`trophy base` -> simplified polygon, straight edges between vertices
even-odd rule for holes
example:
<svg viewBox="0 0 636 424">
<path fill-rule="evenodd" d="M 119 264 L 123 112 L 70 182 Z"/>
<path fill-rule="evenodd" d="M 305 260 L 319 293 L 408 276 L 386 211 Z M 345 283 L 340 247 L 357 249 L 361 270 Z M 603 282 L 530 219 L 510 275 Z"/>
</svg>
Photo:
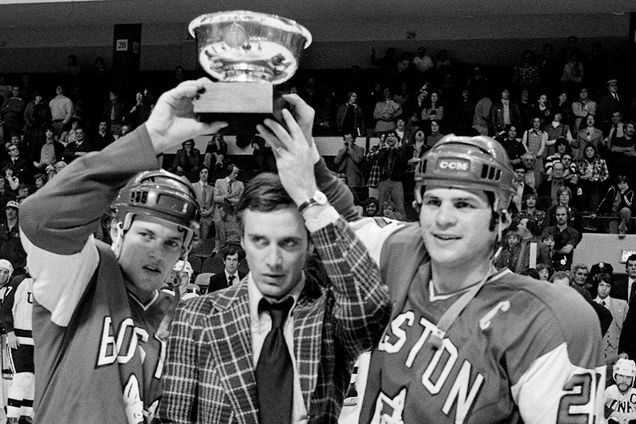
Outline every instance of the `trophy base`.
<svg viewBox="0 0 636 424">
<path fill-rule="evenodd" d="M 271 118 L 282 123 L 282 109 L 286 107 L 287 103 L 275 89 L 272 83 L 217 82 L 205 85 L 205 92 L 199 95 L 193 101 L 194 111 L 202 122 L 224 121 L 228 122 L 228 126 L 222 130 L 227 134 L 256 134 L 256 124 L 262 124 L 264 119 Z"/>
</svg>

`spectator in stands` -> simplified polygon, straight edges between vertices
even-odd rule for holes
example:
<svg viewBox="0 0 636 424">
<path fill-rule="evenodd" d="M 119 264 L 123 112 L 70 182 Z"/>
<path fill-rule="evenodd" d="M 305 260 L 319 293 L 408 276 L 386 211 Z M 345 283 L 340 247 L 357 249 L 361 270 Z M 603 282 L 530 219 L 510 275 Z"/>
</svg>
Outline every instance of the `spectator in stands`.
<svg viewBox="0 0 636 424">
<path fill-rule="evenodd" d="M 580 212 L 571 205 L 572 201 L 572 192 L 568 186 L 562 186 L 557 191 L 557 203 L 549 208 L 546 213 L 547 219 L 547 226 L 553 226 L 557 224 L 556 210 L 560 207 L 566 207 L 568 214 L 568 225 L 580 232 L 582 231 L 582 221 Z"/>
<path fill-rule="evenodd" d="M 422 77 L 426 77 L 430 71 L 434 66 L 432 59 L 427 54 L 426 49 L 422 46 L 420 46 L 417 51 L 417 55 L 413 58 L 413 64 L 416 72 Z"/>
<path fill-rule="evenodd" d="M 76 129 L 80 126 L 80 122 L 77 118 L 73 117 L 70 121 L 70 128 L 64 130 L 62 134 L 59 138 L 59 142 L 66 146 L 70 143 L 74 143 L 76 140 Z"/>
<path fill-rule="evenodd" d="M 636 158 L 636 141 L 634 137 L 636 132 L 636 123 L 629 121 L 624 127 L 624 132 L 623 137 L 619 137 L 615 139 L 611 146 L 611 150 L 610 155 L 611 159 L 610 164 L 610 175 L 626 175 L 632 178 L 636 173 L 634 169 L 634 158 Z"/>
<path fill-rule="evenodd" d="M 539 275 L 539 280 L 542 281 L 549 281 L 552 276 L 553 271 L 552 268 L 548 265 L 544 263 L 541 263 L 537 264 L 536 269 Z"/>
<path fill-rule="evenodd" d="M 367 191 L 363 173 L 364 159 L 365 158 L 364 149 L 356 144 L 356 139 L 354 135 L 351 131 L 346 131 L 343 135 L 343 146 L 338 152 L 334 160 L 334 164 L 338 173 L 344 175 L 346 184 L 351 190 L 359 201 L 363 201 L 366 197 Z"/>
<path fill-rule="evenodd" d="M 19 206 L 16 201 L 9 201 L 5 207 L 5 219 L 0 222 L 0 259 L 5 259 L 9 260 L 16 270 L 16 274 L 23 272 L 26 264 L 26 253 L 23 248 L 20 238 L 18 212 Z"/>
<path fill-rule="evenodd" d="M 601 99 L 598 106 L 598 115 L 599 123 L 602 128 L 607 128 L 610 124 L 610 119 L 613 112 L 620 111 L 622 112 L 625 108 L 625 106 L 622 95 L 618 93 L 618 80 L 613 78 L 607 81 L 607 92 Z"/>
<path fill-rule="evenodd" d="M 199 180 L 192 184 L 196 197 L 200 204 L 201 208 L 201 214 L 199 234 L 199 239 L 206 239 L 210 236 L 210 231 L 213 225 L 214 209 L 214 203 L 213 199 L 214 195 L 214 187 L 208 183 L 209 173 L 208 168 L 201 167 L 199 174 Z"/>
<path fill-rule="evenodd" d="M 357 137 L 366 136 L 365 120 L 363 110 L 357 103 L 358 94 L 354 91 L 348 92 L 347 102 L 340 106 L 337 111 L 336 122 L 339 133 L 342 134 L 349 132 L 353 134 Z"/>
<path fill-rule="evenodd" d="M 425 130 L 428 130 L 428 133 L 426 139 L 427 150 L 431 148 L 440 140 L 444 137 L 440 130 L 440 122 L 436 120 L 430 120 L 429 125 L 425 126 Z"/>
<path fill-rule="evenodd" d="M 541 185 L 543 181 L 543 170 L 538 168 L 536 165 L 536 157 L 532 152 L 527 152 L 521 156 L 522 163 L 526 166 L 526 183 L 533 188 L 536 192 Z"/>
<path fill-rule="evenodd" d="M 630 182 L 627 176 L 623 174 L 617 176 L 615 185 L 610 187 L 604 197 L 599 204 L 593 216 L 609 216 L 617 218 L 610 221 L 609 226 L 609 232 L 613 234 L 618 233 L 620 238 L 624 237 L 630 226 L 630 221 L 633 211 L 634 192 L 630 187 Z"/>
<path fill-rule="evenodd" d="M 127 113 L 125 120 L 130 126 L 131 130 L 135 128 L 145 122 L 150 114 L 151 108 L 143 102 L 145 101 L 142 91 L 138 91 L 135 95 L 135 103 L 132 107 Z"/>
<path fill-rule="evenodd" d="M 522 157 L 526 152 L 525 148 L 517 137 L 517 127 L 514 125 L 507 125 L 504 129 L 502 134 L 499 135 L 496 139 L 501 143 L 509 157 L 510 162 L 513 167 L 523 163 Z"/>
<path fill-rule="evenodd" d="M 571 103 L 568 99 L 567 93 L 563 90 L 561 90 L 557 97 L 556 101 L 554 102 L 553 111 L 554 114 L 559 113 L 561 114 L 561 122 L 569 128 L 573 121 L 572 107 Z M 571 138 L 568 139 L 571 140 Z"/>
<path fill-rule="evenodd" d="M 421 128 L 421 116 L 423 111 L 427 104 L 429 92 L 428 91 L 427 84 L 424 84 L 418 91 L 414 99 L 408 101 L 404 111 L 404 116 L 409 118 L 409 126 L 411 127 L 416 126 Z M 472 118 L 472 111 L 471 109 L 471 120 Z"/>
<path fill-rule="evenodd" d="M 75 141 L 66 145 L 64 156 L 64 160 L 67 164 L 71 162 L 78 157 L 83 156 L 90 152 L 97 150 L 96 146 L 89 140 L 86 139 L 86 133 L 84 127 L 78 124 L 77 128 L 75 130 Z"/>
<path fill-rule="evenodd" d="M 223 260 L 224 268 L 223 272 L 212 275 L 209 280 L 208 291 L 209 293 L 220 290 L 238 283 L 246 276 L 237 270 L 240 262 L 244 257 L 244 253 L 238 244 L 228 244 L 222 248 L 219 254 Z"/>
<path fill-rule="evenodd" d="M 377 102 L 375 106 L 373 116 L 376 121 L 375 128 L 375 134 L 395 129 L 395 121 L 402 112 L 401 106 L 392 100 L 391 90 L 388 86 L 383 88 L 383 99 Z"/>
<path fill-rule="evenodd" d="M 522 138 L 522 143 L 526 150 L 534 154 L 536 158 L 535 166 L 538 170 L 542 170 L 545 156 L 546 154 L 546 145 L 548 138 L 547 132 L 543 131 L 542 119 L 539 115 L 532 118 L 532 128 L 525 131 Z"/>
<path fill-rule="evenodd" d="M 552 117 L 552 110 L 547 94 L 543 93 L 538 96 L 536 101 L 533 105 L 533 113 L 534 117 L 540 117 L 541 121 L 541 128 L 544 128 L 550 121 Z"/>
<path fill-rule="evenodd" d="M 611 120 L 606 136 L 603 141 L 603 147 L 610 151 L 612 146 L 617 138 L 623 137 L 624 135 L 625 126 L 622 119 L 622 111 L 614 111 L 611 116 Z"/>
<path fill-rule="evenodd" d="M 10 191 L 17 194 L 18 189 L 20 185 L 20 180 L 14 174 L 13 168 L 8 165 L 3 168 L 4 179 Z"/>
<path fill-rule="evenodd" d="M 51 126 L 51 115 L 49 106 L 44 103 L 41 91 L 35 91 L 33 100 L 28 103 L 25 109 L 24 115 L 25 125 L 24 140 L 29 149 L 29 154 L 34 158 L 39 156 L 40 148 L 44 141 L 46 128 Z"/>
<path fill-rule="evenodd" d="M 499 135 L 511 126 L 517 125 L 520 121 L 520 112 L 517 103 L 510 99 L 510 90 L 505 86 L 501 91 L 501 98 L 494 102 L 491 111 L 492 115 L 491 120 L 495 135 Z"/>
<path fill-rule="evenodd" d="M 372 217 L 379 216 L 381 212 L 380 209 L 380 205 L 378 199 L 374 197 L 368 197 L 363 204 L 363 217 Z"/>
<path fill-rule="evenodd" d="M 520 262 L 517 269 L 521 272 L 526 269 L 531 268 L 535 269 L 540 264 L 551 265 L 551 254 L 550 247 L 545 244 L 540 240 L 541 228 L 533 219 L 524 218 L 519 221 L 517 228 L 521 238 L 521 245 Z"/>
<path fill-rule="evenodd" d="M 578 163 L 579 186 L 582 192 L 581 198 L 585 200 L 585 204 L 580 206 L 589 211 L 595 211 L 599 204 L 603 193 L 603 189 L 605 182 L 609 177 L 609 172 L 606 162 L 597 152 L 593 145 L 587 145 L 584 151 L 583 157 Z"/>
<path fill-rule="evenodd" d="M 228 146 L 224 139 L 223 134 L 217 133 L 212 136 L 207 145 L 204 157 L 203 164 L 210 172 L 210 181 L 216 181 L 216 179 L 225 177 L 225 173 L 226 169 L 229 164 L 226 159 Z"/>
<path fill-rule="evenodd" d="M 399 116 L 396 120 L 396 126 L 395 130 L 399 140 L 399 147 L 402 147 L 412 142 L 412 138 L 411 140 L 412 135 L 407 128 L 406 125 L 405 119 Z"/>
<path fill-rule="evenodd" d="M 577 134 L 576 142 L 573 151 L 575 160 L 577 161 L 581 160 L 586 146 L 591 145 L 598 151 L 601 146 L 602 148 L 603 137 L 603 133 L 595 126 L 596 120 L 593 115 L 587 115 L 585 122 L 585 127 L 581 128 Z"/>
<path fill-rule="evenodd" d="M 0 108 L 0 116 L 2 116 L 4 131 L 4 138 L 5 142 L 10 141 L 11 136 L 17 134 L 21 134 L 24 126 L 24 113 L 26 106 L 26 100 L 21 97 L 20 92 L 20 87 L 15 84 L 12 88 L 12 95 L 4 101 Z"/>
<path fill-rule="evenodd" d="M 434 120 L 439 122 L 444 119 L 444 107 L 441 103 L 440 95 L 438 91 L 432 91 L 426 105 L 422 111 L 421 116 L 422 124 L 425 128 L 428 123 Z"/>
<path fill-rule="evenodd" d="M 558 204 L 559 200 L 559 190 L 563 187 L 567 187 L 570 189 L 570 193 L 576 192 L 576 187 L 569 184 L 565 177 L 565 165 L 561 162 L 553 162 L 552 172 L 546 181 L 543 182 L 537 191 L 539 204 L 547 209 L 550 206 Z"/>
<path fill-rule="evenodd" d="M 533 51 L 528 49 L 523 51 L 520 62 L 514 66 L 513 82 L 518 87 L 528 88 L 530 90 L 535 90 L 539 84 L 540 80 L 539 72 L 538 68 L 535 64 Z"/>
<path fill-rule="evenodd" d="M 378 187 L 379 196 L 378 198 L 381 204 L 390 199 L 394 201 L 396 205 L 396 210 L 403 216 L 405 215 L 404 200 L 404 194 L 402 182 L 407 168 L 407 160 L 404 148 L 398 147 L 398 138 L 395 130 L 391 130 L 386 133 L 385 145 L 379 151 L 377 158 L 380 170 L 380 175 Z"/>
<path fill-rule="evenodd" d="M 59 85 L 56 88 L 56 96 L 49 102 L 49 106 L 51 114 L 51 122 L 57 136 L 60 137 L 65 126 L 69 124 L 73 111 L 73 103 L 70 98 L 65 96 L 63 86 Z"/>
<path fill-rule="evenodd" d="M 506 242 L 502 247 L 502 250 L 496 258 L 494 262 L 495 267 L 500 270 L 507 268 L 514 272 L 519 272 L 521 247 L 520 243 L 521 239 L 519 232 L 513 229 L 507 231 L 505 238 Z"/>
<path fill-rule="evenodd" d="M 461 97 L 459 101 L 455 103 L 454 120 L 454 132 L 458 135 L 466 135 L 470 134 L 475 108 L 475 104 L 471 98 L 470 92 L 467 88 L 461 91 Z"/>
<path fill-rule="evenodd" d="M 577 285 L 582 288 L 586 289 L 592 295 L 591 287 L 592 289 L 592 283 L 589 278 L 589 270 L 587 265 L 579 263 L 572 266 L 571 273 L 571 279 L 572 283 Z M 594 292 L 593 298 L 596 293 Z"/>
<path fill-rule="evenodd" d="M 17 194 L 16 199 L 17 203 L 22 203 L 31 193 L 31 191 L 30 186 L 24 183 L 20 183 Z"/>
<path fill-rule="evenodd" d="M 176 152 L 170 171 L 180 176 L 185 176 L 191 182 L 197 181 L 201 164 L 201 153 L 194 145 L 194 140 L 190 139 L 183 142 L 182 144 L 182 148 Z"/>
<path fill-rule="evenodd" d="M 570 273 L 567 271 L 563 270 L 559 270 L 555 272 L 554 272 L 550 279 L 550 283 L 554 284 L 555 286 L 568 287 L 570 286 Z"/>
<path fill-rule="evenodd" d="M 5 162 L 3 167 L 8 167 L 12 169 L 13 175 L 17 177 L 20 181 L 27 183 L 31 183 L 33 174 L 32 169 L 32 165 L 26 158 L 22 157 L 21 153 L 18 146 L 14 144 L 10 144 L 7 148 L 7 151 L 9 155 L 9 159 Z"/>
<path fill-rule="evenodd" d="M 104 109 L 102 115 L 102 120 L 108 121 L 111 134 L 120 134 L 128 110 L 123 100 L 121 99 L 119 90 L 112 88 L 109 93 L 109 102 L 104 105 Z"/>
<path fill-rule="evenodd" d="M 555 140 L 554 147 L 555 153 L 545 158 L 544 167 L 546 175 L 550 176 L 552 173 L 552 168 L 555 162 L 562 162 L 562 156 L 567 152 L 571 152 L 570 144 L 565 137 L 560 137 Z"/>
<path fill-rule="evenodd" d="M 608 273 L 602 273 L 596 287 L 597 296 L 594 300 L 599 304 L 607 308 L 611 313 L 613 318 L 610 327 L 604 336 L 603 341 L 603 347 L 604 359 L 609 363 L 617 359 L 618 355 L 618 350 L 620 337 L 629 308 L 626 301 L 611 296 L 612 282 L 612 276 Z"/>
<path fill-rule="evenodd" d="M 520 114 L 519 129 L 519 134 L 531 127 L 532 118 L 533 114 L 533 105 L 530 99 L 530 94 L 528 88 L 524 88 L 520 90 L 519 109 Z"/>
<path fill-rule="evenodd" d="M 560 138 L 564 138 L 570 147 L 574 142 L 574 140 L 572 136 L 568 125 L 563 122 L 563 115 L 561 111 L 556 111 L 553 116 L 552 123 L 545 126 L 544 130 L 548 135 L 546 143 L 547 149 L 547 156 L 553 155 L 556 150 L 555 142 Z"/>
<path fill-rule="evenodd" d="M 524 163 L 517 163 L 513 168 L 515 175 L 513 180 L 513 184 L 516 189 L 516 193 L 512 197 L 509 211 L 514 215 L 518 213 L 522 210 L 523 199 L 527 198 L 527 195 L 534 194 L 534 190 L 528 185 L 525 182 L 526 169 Z"/>
<path fill-rule="evenodd" d="M 113 135 L 109 131 L 107 122 L 104 119 L 99 122 L 97 134 L 95 136 L 95 144 L 99 150 L 103 149 L 110 144 L 115 140 Z"/>
<path fill-rule="evenodd" d="M 574 92 L 579 89 L 584 77 L 584 66 L 580 59 L 580 55 L 575 51 L 570 51 L 568 55 L 567 60 L 563 68 L 563 72 L 561 77 L 561 81 L 567 92 L 570 93 Z"/>
<path fill-rule="evenodd" d="M 478 63 L 473 66 L 472 75 L 468 78 L 466 86 L 471 92 L 476 93 L 486 93 L 491 86 L 487 77 L 484 75 L 481 64 Z M 490 115 L 490 107 L 487 114 Z"/>
<path fill-rule="evenodd" d="M 523 201 L 523 205 L 522 209 L 515 218 L 519 221 L 526 218 L 534 222 L 541 228 L 545 225 L 545 219 L 546 215 L 545 211 L 540 210 L 536 208 L 537 200 L 536 194 L 533 192 L 526 195 Z"/>
<path fill-rule="evenodd" d="M 8 184 L 4 178 L 0 178 L 0 210 L 4 210 L 5 207 L 8 202 L 16 199 L 16 194 L 8 189 Z"/>
<path fill-rule="evenodd" d="M 548 92 L 554 92 L 559 79 L 561 75 L 561 70 L 560 70 L 556 59 L 554 56 L 554 49 L 553 44 L 547 43 L 543 45 L 542 54 L 538 61 L 538 69 L 542 87 Z"/>
<path fill-rule="evenodd" d="M 491 119 L 492 102 L 488 94 L 484 90 L 474 91 L 479 98 L 475 106 L 472 123 L 472 128 L 482 135 L 489 135 L 492 126 Z M 472 91 L 470 87 L 468 89 Z"/>
<path fill-rule="evenodd" d="M 58 161 L 63 159 L 65 149 L 63 145 L 55 140 L 54 136 L 53 127 L 48 126 L 45 131 L 45 141 L 33 162 L 33 166 L 41 171 L 46 171 L 47 167 L 53 165 Z"/>
<path fill-rule="evenodd" d="M 241 233 L 234 206 L 227 201 L 225 201 L 216 207 L 215 211 L 218 215 L 219 219 L 215 221 L 215 243 L 214 252 L 219 252 L 226 244 L 239 244 L 241 239 Z"/>
<path fill-rule="evenodd" d="M 274 155 L 270 146 L 260 135 L 256 134 L 252 139 L 251 143 L 252 149 L 252 156 L 254 164 L 254 170 L 257 174 L 263 172 L 276 172 L 277 169 Z"/>
<path fill-rule="evenodd" d="M 409 206 L 412 202 L 414 194 L 414 179 L 413 175 L 416 167 L 424 153 L 429 149 L 426 143 L 426 136 L 424 130 L 419 129 L 414 132 L 414 138 L 413 142 L 408 144 L 404 147 L 405 151 L 405 156 L 408 162 L 408 166 L 403 184 L 405 195 L 405 206 Z"/>
<path fill-rule="evenodd" d="M 588 90 L 586 87 L 582 87 L 579 92 L 579 99 L 572 103 L 572 110 L 574 117 L 574 135 L 576 135 L 581 127 L 585 119 L 589 115 L 596 115 L 597 103 L 589 98 Z"/>
<path fill-rule="evenodd" d="M 39 172 L 34 175 L 34 192 L 41 188 L 46 184 L 47 180 L 47 178 L 45 174 Z"/>
<path fill-rule="evenodd" d="M 556 219 L 556 225 L 547 227 L 543 231 L 542 238 L 549 235 L 553 237 L 554 243 L 552 262 L 556 270 L 569 270 L 572 262 L 573 252 L 576 247 L 582 238 L 581 234 L 576 230 L 568 225 L 569 219 L 568 208 L 564 206 L 558 206 L 555 211 Z"/>
</svg>

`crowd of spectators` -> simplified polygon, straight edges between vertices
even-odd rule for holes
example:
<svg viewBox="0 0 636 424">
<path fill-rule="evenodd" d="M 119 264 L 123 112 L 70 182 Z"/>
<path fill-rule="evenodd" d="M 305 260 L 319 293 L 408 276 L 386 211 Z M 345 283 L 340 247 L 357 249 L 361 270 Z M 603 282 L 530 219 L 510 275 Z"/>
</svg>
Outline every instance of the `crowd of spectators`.
<svg viewBox="0 0 636 424">
<path fill-rule="evenodd" d="M 571 36 L 560 51 L 547 43 L 540 54 L 524 49 L 517 64 L 495 70 L 486 64 L 466 64 L 443 49 L 430 57 L 425 48 L 400 53 L 390 47 L 381 58 L 373 48 L 369 62 L 341 72 L 336 80 L 327 82 L 304 70 L 281 89 L 298 93 L 316 110 L 314 130 L 317 136 L 342 136 L 342 143 L 330 165 L 352 189 L 361 215 L 413 220 L 418 216 L 413 207 L 413 173 L 421 156 L 446 134 L 491 136 L 504 145 L 515 173 L 517 192 L 510 207 L 513 224 L 504 238 L 496 263 L 522 273 L 531 268 L 543 276 L 555 270 L 570 270 L 573 251 L 586 231 L 606 231 L 622 237 L 631 230 L 634 193 L 630 185 L 636 180 L 635 165 L 636 99 L 620 90 L 631 85 L 619 55 L 605 53 L 598 41 L 587 52 Z M 123 91 L 111 77 L 103 59 L 97 58 L 91 68 L 83 69 L 75 56 L 68 56 L 68 72 L 60 77 L 58 83 L 43 87 L 36 84 L 28 74 L 10 81 L 0 74 L 0 136 L 4 143 L 0 158 L 4 178 L 0 178 L 0 206 L 5 212 L 0 223 L 0 257 L 10 259 L 18 269 L 25 264 L 13 215 L 22 199 L 43 185 L 70 161 L 91 151 L 101 149 L 145 121 L 157 99 L 147 83 L 139 89 Z M 244 182 L 259 171 L 276 171 L 271 149 L 258 135 L 237 141 L 243 147 L 251 145 L 253 154 L 239 173 L 222 134 L 212 136 L 203 152 L 188 139 L 173 157 L 165 159 L 163 166 L 193 182 L 204 208 L 201 240 L 212 239 L 210 256 L 238 239 L 233 207 Z M 160 88 L 172 86 L 191 76 L 178 66 Z"/>
</svg>

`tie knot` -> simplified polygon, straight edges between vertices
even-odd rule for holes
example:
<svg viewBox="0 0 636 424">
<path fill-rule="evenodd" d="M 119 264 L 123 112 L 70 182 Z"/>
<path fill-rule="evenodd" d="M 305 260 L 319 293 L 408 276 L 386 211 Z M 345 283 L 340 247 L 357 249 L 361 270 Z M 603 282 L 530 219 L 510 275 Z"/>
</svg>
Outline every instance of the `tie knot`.
<svg viewBox="0 0 636 424">
<path fill-rule="evenodd" d="M 271 303 L 263 298 L 259 303 L 259 309 L 262 311 L 268 311 L 270 315 L 272 322 L 272 328 L 282 328 L 284 322 L 293 304 L 293 298 L 289 297 L 284 300 L 280 302 L 275 303 Z"/>
</svg>

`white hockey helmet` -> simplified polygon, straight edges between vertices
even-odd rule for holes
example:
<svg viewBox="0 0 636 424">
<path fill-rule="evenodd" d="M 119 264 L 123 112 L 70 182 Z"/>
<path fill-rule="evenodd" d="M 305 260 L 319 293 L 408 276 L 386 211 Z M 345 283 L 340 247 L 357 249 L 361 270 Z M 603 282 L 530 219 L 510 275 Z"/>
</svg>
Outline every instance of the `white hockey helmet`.
<svg viewBox="0 0 636 424">
<path fill-rule="evenodd" d="M 620 375 L 632 378 L 632 385 L 634 384 L 634 380 L 636 377 L 636 363 L 632 360 L 622 358 L 617 360 L 613 367 L 612 377 L 615 381 L 618 375 Z"/>
<path fill-rule="evenodd" d="M 178 286 L 181 292 L 185 292 L 189 284 L 193 274 L 193 269 L 190 263 L 186 260 L 178 260 L 175 264 L 172 270 L 171 274 L 169 278 L 168 285 L 173 287 Z"/>
</svg>

